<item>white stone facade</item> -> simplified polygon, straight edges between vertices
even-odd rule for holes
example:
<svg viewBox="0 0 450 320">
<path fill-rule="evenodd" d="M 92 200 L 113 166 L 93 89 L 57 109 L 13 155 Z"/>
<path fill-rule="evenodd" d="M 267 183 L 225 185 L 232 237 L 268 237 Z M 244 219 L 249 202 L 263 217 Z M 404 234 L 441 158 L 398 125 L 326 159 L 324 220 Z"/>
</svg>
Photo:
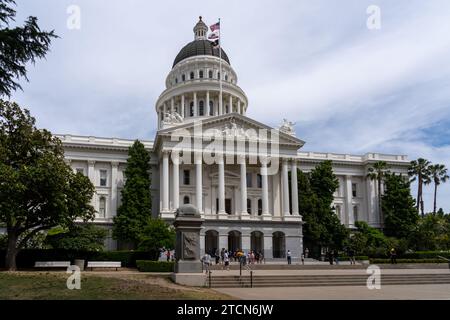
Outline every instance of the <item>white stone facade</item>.
<svg viewBox="0 0 450 320">
<path fill-rule="evenodd" d="M 154 141 L 142 141 L 150 153 L 152 170 L 152 183 L 153 215 L 161 217 L 169 222 L 173 221 L 175 211 L 182 203 L 191 203 L 198 207 L 205 221 L 201 236 L 202 252 L 224 248 L 262 251 L 266 259 L 284 258 L 287 250 L 292 252 L 294 258 L 298 258 L 303 250 L 302 237 L 302 218 L 299 212 L 296 180 L 297 168 L 307 173 L 323 160 L 332 160 L 333 169 L 339 180 L 339 188 L 335 195 L 334 205 L 342 223 L 351 228 L 356 220 L 367 221 L 371 226 L 379 227 L 381 223 L 378 211 L 376 185 L 366 177 L 369 166 L 380 159 L 386 161 L 394 172 L 406 173 L 409 162 L 406 156 L 371 153 L 359 156 L 341 154 L 301 152 L 304 142 L 293 135 L 291 123 L 286 122 L 278 131 L 247 117 L 248 100 L 244 92 L 237 85 L 237 75 L 229 63 L 213 54 L 201 54 L 195 53 L 175 64 L 166 80 L 166 89 L 157 100 L 155 107 L 158 117 L 158 131 Z M 96 188 L 93 204 L 98 213 L 95 222 L 110 227 L 120 202 L 120 194 L 123 186 L 128 147 L 132 145 L 132 140 L 64 135 L 58 135 L 64 144 L 66 158 L 73 168 L 89 176 Z M 197 38 L 189 45 L 191 50 L 202 41 L 204 26 L 200 20 L 194 29 Z M 222 145 L 211 152 L 213 160 L 204 154 L 216 139 Z M 108 249 L 115 249 L 117 244 L 109 238 Z M 266 156 L 261 156 L 261 147 L 267 148 Z M 222 67 L 222 82 L 217 78 Z"/>
</svg>

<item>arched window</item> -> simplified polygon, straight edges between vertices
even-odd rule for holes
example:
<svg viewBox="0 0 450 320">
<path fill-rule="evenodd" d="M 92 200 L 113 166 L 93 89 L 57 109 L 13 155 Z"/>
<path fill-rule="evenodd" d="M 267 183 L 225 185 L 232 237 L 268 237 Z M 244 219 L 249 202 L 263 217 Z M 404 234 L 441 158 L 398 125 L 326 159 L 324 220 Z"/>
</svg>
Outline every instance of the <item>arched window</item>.
<svg viewBox="0 0 450 320">
<path fill-rule="evenodd" d="M 262 215 L 262 199 L 258 199 L 258 215 Z"/>
<path fill-rule="evenodd" d="M 252 213 L 252 203 L 251 199 L 247 199 L 247 213 L 250 214 Z"/>
<path fill-rule="evenodd" d="M 178 82 L 178 78 L 176 76 L 175 81 L 176 85 Z"/>
<path fill-rule="evenodd" d="M 194 72 L 191 72 L 190 75 L 190 79 L 193 80 L 194 78 Z"/>
<path fill-rule="evenodd" d="M 218 72 L 217 78 L 220 80 L 220 72 Z"/>
<path fill-rule="evenodd" d="M 228 81 L 228 76 L 229 75 L 225 74 L 225 81 Z"/>
<path fill-rule="evenodd" d="M 99 217 L 104 218 L 106 214 L 106 198 L 102 196 L 99 199 Z"/>
<path fill-rule="evenodd" d="M 209 101 L 210 115 L 213 116 L 214 114 L 214 105 L 213 101 Z"/>
<path fill-rule="evenodd" d="M 225 113 L 228 114 L 229 112 L 229 107 L 227 104 L 225 108 Z"/>
<path fill-rule="evenodd" d="M 183 204 L 189 204 L 190 203 L 190 199 L 189 196 L 185 196 L 183 199 Z"/>
<path fill-rule="evenodd" d="M 202 78 L 204 77 L 204 73 L 203 70 L 200 70 L 199 73 L 199 78 L 203 79 Z"/>
<path fill-rule="evenodd" d="M 204 102 L 202 99 L 199 103 L 199 116 L 204 116 Z"/>
<path fill-rule="evenodd" d="M 184 82 L 186 79 L 186 77 L 184 73 L 182 76 L 182 81 Z"/>
<path fill-rule="evenodd" d="M 257 174 L 257 188 L 262 188 L 262 178 L 261 174 Z"/>
<path fill-rule="evenodd" d="M 211 69 L 208 73 L 208 76 L 211 80 L 213 77 L 213 72 Z"/>
<path fill-rule="evenodd" d="M 194 102 L 191 102 L 190 105 L 190 111 L 189 109 L 190 113 L 190 117 L 193 117 L 194 115 Z"/>
</svg>

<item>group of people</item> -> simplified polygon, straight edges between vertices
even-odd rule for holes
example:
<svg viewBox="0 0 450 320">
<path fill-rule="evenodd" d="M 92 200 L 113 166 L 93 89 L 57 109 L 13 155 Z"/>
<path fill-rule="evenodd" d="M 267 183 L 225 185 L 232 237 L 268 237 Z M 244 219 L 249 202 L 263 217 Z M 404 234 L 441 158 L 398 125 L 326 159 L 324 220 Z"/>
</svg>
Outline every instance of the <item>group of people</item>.
<svg viewBox="0 0 450 320">
<path fill-rule="evenodd" d="M 223 270 L 229 270 L 230 263 L 231 261 L 238 262 L 247 269 L 249 264 L 259 264 L 265 262 L 263 252 L 258 252 L 251 250 L 245 254 L 243 250 L 239 249 L 232 252 L 222 248 L 220 253 L 218 249 L 214 250 L 212 255 L 207 252 L 204 255 L 201 259 L 204 267 L 204 271 L 208 272 L 213 261 L 215 260 L 215 263 L 223 265 Z"/>
</svg>

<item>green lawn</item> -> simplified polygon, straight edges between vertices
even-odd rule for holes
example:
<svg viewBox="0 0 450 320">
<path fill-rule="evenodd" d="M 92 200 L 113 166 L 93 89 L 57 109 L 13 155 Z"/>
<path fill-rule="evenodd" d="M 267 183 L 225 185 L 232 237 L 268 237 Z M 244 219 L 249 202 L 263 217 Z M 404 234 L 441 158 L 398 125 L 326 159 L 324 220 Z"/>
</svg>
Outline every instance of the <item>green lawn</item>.
<svg viewBox="0 0 450 320">
<path fill-rule="evenodd" d="M 62 272 L 20 272 L 14 273 L 0 272 L 0 299 L 16 299 L 27 300 L 32 299 L 51 300 L 55 299 L 60 300 L 70 299 L 83 300 L 114 299 L 126 300 L 127 299 L 151 300 L 156 299 L 190 299 L 194 300 L 199 299 L 205 300 L 232 299 L 232 297 L 204 288 L 190 288 L 176 285 L 172 283 L 167 279 L 159 277 L 144 275 L 121 275 L 120 273 L 112 275 L 102 275 L 82 274 L 81 286 L 81 290 L 69 290 L 66 286 L 66 281 L 69 274 Z"/>
</svg>

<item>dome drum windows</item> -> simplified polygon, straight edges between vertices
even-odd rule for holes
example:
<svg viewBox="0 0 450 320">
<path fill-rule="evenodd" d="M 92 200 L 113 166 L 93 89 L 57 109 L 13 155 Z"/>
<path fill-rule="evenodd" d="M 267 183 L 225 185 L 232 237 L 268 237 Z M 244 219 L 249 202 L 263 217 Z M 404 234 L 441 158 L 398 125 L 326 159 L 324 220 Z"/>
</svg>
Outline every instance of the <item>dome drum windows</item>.
<svg viewBox="0 0 450 320">
<path fill-rule="evenodd" d="M 204 74 L 203 70 L 200 70 L 199 73 L 199 77 L 201 80 L 202 78 L 203 80 Z"/>
<path fill-rule="evenodd" d="M 193 80 L 195 76 L 193 71 L 192 73 L 191 71 L 190 76 L 190 80 Z"/>
<path fill-rule="evenodd" d="M 203 116 L 205 115 L 204 112 L 204 102 L 202 99 L 199 103 L 199 116 Z"/>
</svg>

